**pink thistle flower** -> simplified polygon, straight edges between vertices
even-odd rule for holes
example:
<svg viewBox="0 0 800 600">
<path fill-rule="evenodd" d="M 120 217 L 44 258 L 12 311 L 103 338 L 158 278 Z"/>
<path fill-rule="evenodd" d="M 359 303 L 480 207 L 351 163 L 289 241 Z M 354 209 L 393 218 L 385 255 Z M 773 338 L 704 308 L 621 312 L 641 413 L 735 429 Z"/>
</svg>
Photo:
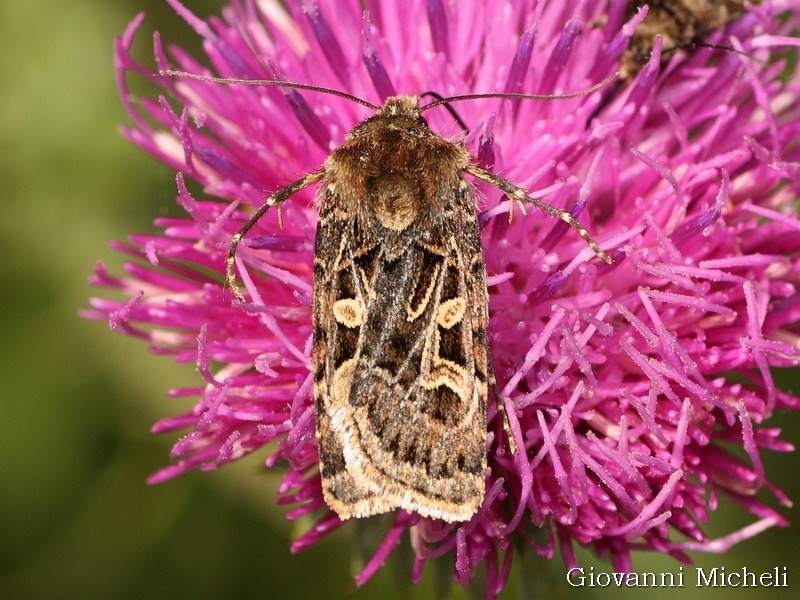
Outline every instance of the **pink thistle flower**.
<svg viewBox="0 0 800 600">
<path fill-rule="evenodd" d="M 570 228 L 534 213 L 508 221 L 508 204 L 496 190 L 481 185 L 480 215 L 489 283 L 491 356 L 520 452 L 508 455 L 493 407 L 485 503 L 471 521 L 454 525 L 398 511 L 384 541 L 358 578 L 359 585 L 373 575 L 408 528 L 416 556 L 413 577 L 417 581 L 428 559 L 452 555 L 455 579 L 466 585 L 484 563 L 488 598 L 501 592 L 510 567 L 515 537 L 549 558 L 558 539 L 567 567 L 575 566 L 574 543 L 608 554 L 616 571 L 631 570 L 631 550 L 648 548 L 687 561 L 686 550 L 717 552 L 786 520 L 754 494 L 766 487 L 783 506 L 790 502 L 764 472 L 762 450 L 793 451 L 766 422 L 776 410 L 797 409 L 800 399 L 777 387 L 769 368 L 797 365 L 800 358 L 800 223 L 793 209 L 798 193 L 800 109 L 797 63 L 785 55 L 797 45 L 798 1 L 766 0 L 708 40 L 751 55 L 702 48 L 673 55 L 662 70 L 658 40 L 651 59 L 632 82 L 580 98 L 550 102 L 486 100 L 459 103 L 455 108 L 471 130 L 465 143 L 478 163 L 578 217 L 616 261 L 611 267 L 600 262 Z M 190 431 L 173 447 L 174 463 L 150 477 L 155 484 L 195 468 L 211 470 L 278 441 L 266 465 L 289 465 L 279 492 L 292 520 L 313 512 L 319 520 L 292 548 L 303 550 L 342 524 L 322 501 L 315 437 L 310 363 L 312 260 L 316 216 L 312 190 L 303 190 L 282 206 L 282 228 L 275 213 L 266 215 L 239 249 L 243 281 L 253 303 L 240 307 L 223 288 L 224 259 L 231 236 L 269 193 L 319 166 L 366 111 L 344 99 L 273 88 L 224 85 L 156 76 L 129 56 L 141 15 L 117 42 L 116 61 L 120 93 L 135 126 L 124 133 L 136 144 L 177 171 L 177 201 L 188 216 L 156 220 L 159 234 L 134 236 L 114 247 L 132 258 L 119 278 L 98 265 L 92 284 L 122 292 L 128 300 L 93 299 L 88 318 L 107 319 L 113 329 L 148 341 L 152 350 L 198 366 L 201 382 L 171 395 L 198 398 L 192 411 L 157 422 L 154 432 Z M 176 0 L 167 0 L 202 37 L 214 75 L 233 78 L 283 79 L 341 90 L 378 104 L 393 94 L 511 91 L 546 94 L 580 90 L 614 72 L 642 13 L 624 23 L 626 2 L 504 3 L 421 1 L 406 5 L 380 0 L 363 3 L 326 0 L 231 2 L 221 18 L 200 21 Z M 752 524 L 717 541 L 702 531 L 721 494 L 731 497 L 754 516 Z M 166 52 L 155 35 L 156 67 L 208 72 L 179 47 Z M 154 81 L 168 96 L 134 101 L 125 82 L 132 72 Z M 446 111 L 427 113 L 433 130 L 454 139 L 461 133 Z M 525 531 L 529 524 L 548 527 L 544 545 L 536 545 Z M 183 181 L 188 177 L 202 185 L 210 201 L 193 198 Z M 728 449 L 738 445 L 746 459 Z"/>
</svg>

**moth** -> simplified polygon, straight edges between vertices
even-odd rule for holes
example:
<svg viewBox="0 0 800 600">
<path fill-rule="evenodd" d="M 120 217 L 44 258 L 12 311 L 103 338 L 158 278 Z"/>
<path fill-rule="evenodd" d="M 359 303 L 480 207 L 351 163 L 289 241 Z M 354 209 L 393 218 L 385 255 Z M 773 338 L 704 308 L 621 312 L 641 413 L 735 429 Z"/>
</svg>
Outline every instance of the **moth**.
<svg viewBox="0 0 800 600">
<path fill-rule="evenodd" d="M 698 45 L 713 31 L 724 28 L 730 22 L 742 16 L 745 12 L 744 0 L 629 0 L 626 8 L 625 21 L 629 20 L 644 4 L 648 6 L 648 14 L 635 31 L 623 56 L 621 72 L 626 79 L 632 79 L 639 71 L 650 55 L 657 35 L 662 37 L 662 55 L 665 61 L 676 51 Z M 760 0 L 753 0 L 751 4 L 758 4 Z"/>
<path fill-rule="evenodd" d="M 285 82 L 216 79 L 194 76 L 208 81 L 296 87 L 344 96 L 373 109 L 375 114 L 355 126 L 319 169 L 274 193 L 232 238 L 226 264 L 226 282 L 241 301 L 245 301 L 235 282 L 236 251 L 242 239 L 265 214 L 305 187 L 320 183 L 313 277 L 313 367 L 316 426 L 322 486 L 326 503 L 343 519 L 365 517 L 399 508 L 449 522 L 468 521 L 481 505 L 485 490 L 488 390 L 495 385 L 487 343 L 488 295 L 474 188 L 465 176 L 488 182 L 503 191 L 512 202 L 531 204 L 573 227 L 603 261 L 612 261 L 571 214 L 530 197 L 524 190 L 476 165 L 463 145 L 445 140 L 428 126 L 421 113 L 436 106 L 475 97 L 537 98 L 522 94 L 469 95 L 433 101 L 421 107 L 419 96 L 390 96 L 380 108 L 340 92 Z M 590 93 L 614 79 L 610 78 L 591 88 L 568 97 Z"/>
</svg>

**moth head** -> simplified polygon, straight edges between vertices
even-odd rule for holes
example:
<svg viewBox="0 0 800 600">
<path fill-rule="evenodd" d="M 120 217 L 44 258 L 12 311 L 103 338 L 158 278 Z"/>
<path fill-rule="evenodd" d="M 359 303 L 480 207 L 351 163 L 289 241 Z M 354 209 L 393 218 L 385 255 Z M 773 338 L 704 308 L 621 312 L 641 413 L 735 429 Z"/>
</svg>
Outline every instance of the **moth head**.
<svg viewBox="0 0 800 600">
<path fill-rule="evenodd" d="M 405 118 L 418 122 L 421 118 L 419 105 L 420 99 L 418 96 L 399 95 L 387 98 L 383 106 L 376 112 L 376 116 L 382 117 Z"/>
<path fill-rule="evenodd" d="M 392 138 L 401 135 L 407 135 L 411 137 L 418 137 L 426 134 L 430 131 L 427 122 L 421 115 L 419 104 L 420 100 L 418 96 L 401 95 L 387 98 L 383 106 L 351 132 L 351 137 L 357 137 L 365 133 L 375 135 L 380 131 L 391 132 Z"/>
</svg>

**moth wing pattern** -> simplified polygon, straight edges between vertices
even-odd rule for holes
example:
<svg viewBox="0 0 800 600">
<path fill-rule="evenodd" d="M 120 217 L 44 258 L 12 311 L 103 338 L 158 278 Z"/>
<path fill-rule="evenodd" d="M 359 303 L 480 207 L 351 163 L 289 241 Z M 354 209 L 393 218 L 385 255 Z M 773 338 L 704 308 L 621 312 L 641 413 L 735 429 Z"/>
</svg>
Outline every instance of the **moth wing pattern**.
<svg viewBox="0 0 800 600">
<path fill-rule="evenodd" d="M 462 178 L 447 198 L 440 199 L 441 210 L 422 215 L 402 230 L 391 230 L 354 211 L 331 191 L 335 186 L 324 187 L 316 239 L 314 281 L 314 388 L 323 491 L 327 503 L 343 518 L 363 517 L 400 508 L 426 516 L 451 521 L 466 521 L 476 512 L 484 497 L 486 462 L 486 407 L 489 371 L 486 338 L 488 303 L 486 276 L 472 189 Z"/>
<path fill-rule="evenodd" d="M 355 265 L 344 262 L 346 249 L 352 248 L 352 223 L 347 222 L 347 217 L 334 211 L 329 202 L 323 200 L 317 226 L 314 261 L 313 296 L 313 312 L 314 349 L 313 356 L 315 418 L 322 486 L 326 503 L 342 518 L 372 514 L 379 511 L 369 511 L 378 499 L 361 478 L 354 478 L 346 466 L 343 443 L 331 420 L 331 414 L 337 405 L 331 392 L 337 367 L 338 345 L 346 344 L 352 355 L 359 331 L 337 325 L 333 307 L 344 294 L 356 301 L 357 308 L 367 304 L 368 288 L 364 288 L 362 274 Z M 363 274 L 371 276 L 372 266 L 368 261 L 360 261 Z M 360 251 L 370 253 L 376 248 L 362 246 Z M 333 258 L 329 252 L 336 252 Z"/>
</svg>

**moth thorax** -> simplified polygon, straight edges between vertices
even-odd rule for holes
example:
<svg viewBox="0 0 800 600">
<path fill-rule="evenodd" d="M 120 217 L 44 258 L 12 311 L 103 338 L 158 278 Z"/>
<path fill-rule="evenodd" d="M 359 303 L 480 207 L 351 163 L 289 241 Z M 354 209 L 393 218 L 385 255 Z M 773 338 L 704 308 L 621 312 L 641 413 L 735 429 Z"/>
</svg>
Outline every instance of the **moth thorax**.
<svg viewBox="0 0 800 600">
<path fill-rule="evenodd" d="M 376 217 L 385 228 L 398 231 L 406 229 L 417 217 L 423 206 L 424 194 L 420 188 L 419 183 L 400 173 L 386 173 L 381 178 L 381 186 L 375 190 L 370 199 L 371 209 Z"/>
</svg>

